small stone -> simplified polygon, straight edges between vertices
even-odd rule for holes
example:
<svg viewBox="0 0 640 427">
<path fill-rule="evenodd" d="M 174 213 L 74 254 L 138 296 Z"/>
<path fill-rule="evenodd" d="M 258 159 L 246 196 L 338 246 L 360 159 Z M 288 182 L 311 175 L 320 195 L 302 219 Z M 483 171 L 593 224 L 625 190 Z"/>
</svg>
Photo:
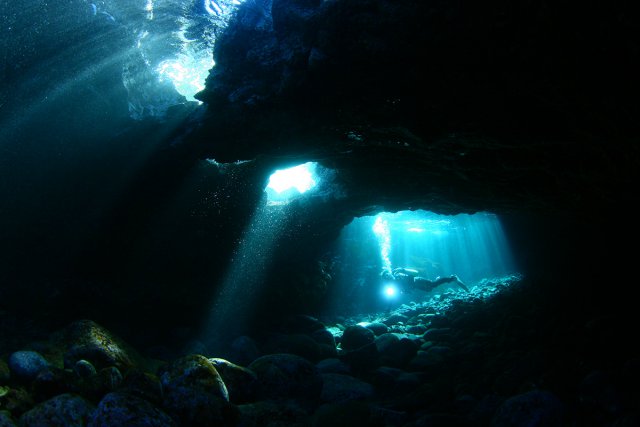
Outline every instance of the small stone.
<svg viewBox="0 0 640 427">
<path fill-rule="evenodd" d="M 35 379 L 39 372 L 49 366 L 48 362 L 41 354 L 34 351 L 18 351 L 13 353 L 12 353 L 9 359 L 9 367 L 11 371 L 11 375 L 16 377 L 17 379 L 29 381 Z"/>
<path fill-rule="evenodd" d="M 81 378 L 86 378 L 91 376 L 96 375 L 97 372 L 94 366 L 87 360 L 81 359 L 76 362 L 73 368 L 74 372 Z"/>
</svg>

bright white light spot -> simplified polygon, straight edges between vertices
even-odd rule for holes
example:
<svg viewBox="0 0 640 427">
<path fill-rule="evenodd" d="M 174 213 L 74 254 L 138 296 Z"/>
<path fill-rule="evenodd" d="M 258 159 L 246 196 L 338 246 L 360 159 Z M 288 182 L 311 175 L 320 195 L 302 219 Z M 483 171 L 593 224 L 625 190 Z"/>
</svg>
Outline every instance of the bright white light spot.
<svg viewBox="0 0 640 427">
<path fill-rule="evenodd" d="M 407 229 L 408 232 L 421 233 L 425 231 L 425 229 L 416 227 L 412 227 Z"/>
<path fill-rule="evenodd" d="M 357 323 L 357 325 L 364 327 L 366 327 L 372 323 L 364 321 L 362 322 Z"/>
<path fill-rule="evenodd" d="M 398 290 L 396 286 L 389 284 L 390 285 L 386 285 L 383 290 L 384 295 L 388 298 L 393 298 L 398 294 Z"/>
<path fill-rule="evenodd" d="M 313 177 L 311 168 L 314 164 L 308 161 L 307 163 L 287 169 L 282 170 L 278 170 L 273 174 L 271 176 L 267 187 L 272 189 L 279 194 L 287 190 L 294 188 L 301 194 L 307 191 L 316 185 L 316 182 Z"/>
<path fill-rule="evenodd" d="M 167 79 L 172 82 L 177 92 L 184 96 L 189 101 L 197 101 L 194 97 L 195 94 L 201 91 L 205 88 L 205 81 L 210 69 L 214 66 L 214 62 L 212 58 L 211 52 L 205 49 L 197 54 L 181 54 L 176 58 L 163 61 L 158 65 L 157 70 L 161 81 Z"/>
</svg>

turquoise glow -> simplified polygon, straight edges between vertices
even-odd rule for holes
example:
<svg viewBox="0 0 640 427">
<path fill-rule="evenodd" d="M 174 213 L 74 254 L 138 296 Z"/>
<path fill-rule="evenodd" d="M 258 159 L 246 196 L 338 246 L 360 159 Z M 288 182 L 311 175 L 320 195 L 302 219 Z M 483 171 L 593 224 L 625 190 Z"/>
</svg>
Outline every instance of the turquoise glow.
<svg viewBox="0 0 640 427">
<path fill-rule="evenodd" d="M 435 296 L 447 292 L 462 292 L 456 282 L 446 282 L 430 291 L 404 289 L 402 283 L 394 283 L 399 288 L 394 291 L 386 287 L 391 284 L 389 272 L 400 268 L 416 276 L 433 281 L 440 277 L 458 276 L 472 292 L 481 292 L 487 281 L 520 274 L 512 256 L 510 246 L 498 216 L 490 213 L 465 214 L 452 216 L 439 215 L 428 211 L 418 211 L 383 212 L 376 215 L 356 218 L 342 230 L 331 253 L 332 259 L 337 267 L 333 275 L 335 286 L 332 297 L 333 307 L 328 308 L 337 312 L 370 312 L 388 307 L 379 305 L 394 301 L 399 304 L 426 301 Z"/>
<path fill-rule="evenodd" d="M 396 286 L 391 284 L 386 284 L 383 290 L 383 292 L 384 296 L 388 298 L 393 298 L 397 296 L 398 294 L 398 290 Z"/>
</svg>

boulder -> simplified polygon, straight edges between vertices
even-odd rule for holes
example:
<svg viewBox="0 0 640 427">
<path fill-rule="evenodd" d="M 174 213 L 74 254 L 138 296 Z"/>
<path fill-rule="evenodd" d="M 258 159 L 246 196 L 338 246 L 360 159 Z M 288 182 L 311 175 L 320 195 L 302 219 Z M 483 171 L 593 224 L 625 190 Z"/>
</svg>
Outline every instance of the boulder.
<svg viewBox="0 0 640 427">
<path fill-rule="evenodd" d="M 58 426 L 63 427 L 81 427 L 86 426 L 92 415 L 96 406 L 82 397 L 74 394 L 66 393 L 54 397 L 39 404 L 23 414 L 20 418 L 20 425 L 24 427 Z"/>
</svg>

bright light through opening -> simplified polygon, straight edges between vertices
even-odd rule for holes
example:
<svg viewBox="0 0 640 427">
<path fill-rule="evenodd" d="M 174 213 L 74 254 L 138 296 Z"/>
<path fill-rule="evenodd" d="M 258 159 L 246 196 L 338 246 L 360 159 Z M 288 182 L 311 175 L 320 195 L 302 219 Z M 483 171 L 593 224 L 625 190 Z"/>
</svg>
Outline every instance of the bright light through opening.
<svg viewBox="0 0 640 427">
<path fill-rule="evenodd" d="M 161 81 L 167 79 L 172 82 L 177 92 L 184 96 L 189 101 L 194 101 L 201 102 L 193 98 L 195 94 L 201 91 L 205 88 L 205 81 L 208 75 L 209 70 L 215 65 L 211 54 L 207 49 L 199 52 L 190 54 L 181 54 L 176 58 L 164 61 L 160 63 L 157 69 Z"/>
<path fill-rule="evenodd" d="M 316 182 L 313 177 L 313 169 L 315 169 L 315 163 L 307 162 L 307 163 L 283 170 L 278 170 L 270 177 L 268 186 L 266 187 L 272 189 L 279 194 L 284 192 L 287 190 L 294 188 L 301 194 L 307 191 L 316 185 Z"/>
<path fill-rule="evenodd" d="M 318 166 L 316 162 L 308 162 L 288 169 L 278 170 L 270 176 L 268 185 L 265 189 L 267 196 L 267 205 L 284 205 L 317 186 L 319 179 L 316 174 L 316 170 Z"/>
</svg>

